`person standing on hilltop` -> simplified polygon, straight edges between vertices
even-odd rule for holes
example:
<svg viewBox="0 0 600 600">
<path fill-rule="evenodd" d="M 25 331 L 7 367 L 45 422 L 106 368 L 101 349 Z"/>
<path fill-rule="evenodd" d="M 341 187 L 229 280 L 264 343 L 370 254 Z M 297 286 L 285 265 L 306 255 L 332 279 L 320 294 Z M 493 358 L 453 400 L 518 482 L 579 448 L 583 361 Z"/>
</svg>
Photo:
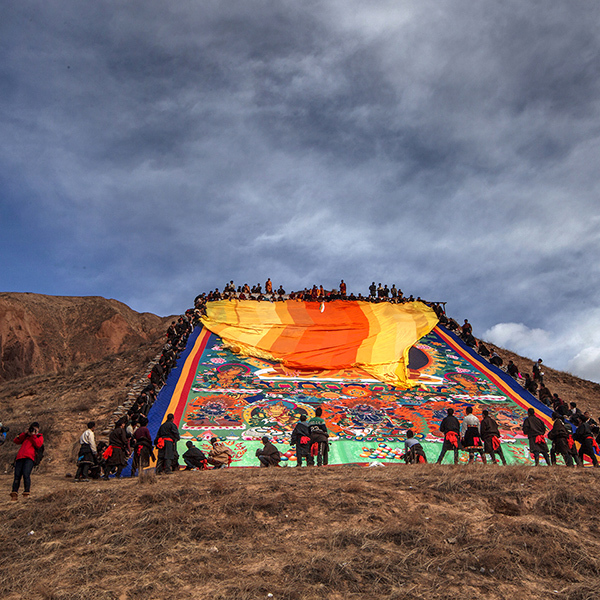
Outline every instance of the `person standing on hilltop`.
<svg viewBox="0 0 600 600">
<path fill-rule="evenodd" d="M 441 464 L 443 460 L 444 456 L 447 451 L 452 450 L 454 454 L 454 465 L 458 464 L 458 457 L 460 434 L 460 424 L 458 420 L 454 415 L 454 408 L 447 408 L 447 416 L 442 421 L 439 428 L 441 433 L 444 434 L 444 439 L 441 452 L 436 463 Z"/>
<path fill-rule="evenodd" d="M 270 279 L 271 278 L 268 278 L 265 284 L 265 294 L 271 294 L 272 292 L 272 283 Z"/>
<path fill-rule="evenodd" d="M 326 424 L 322 416 L 322 408 L 318 407 L 315 411 L 315 416 L 308 421 L 308 427 L 310 431 L 311 442 L 311 452 L 308 458 L 307 462 L 309 466 L 314 466 L 314 456 L 317 456 L 317 466 L 328 465 L 328 438 L 329 436 Z"/>
<path fill-rule="evenodd" d="M 541 453 L 549 467 L 551 463 L 545 438 L 546 426 L 542 420 L 536 416 L 534 408 L 528 408 L 528 417 L 524 420 L 522 428 L 523 432 L 528 438 L 530 451 L 534 458 L 535 466 L 539 466 L 539 457 Z"/>
<path fill-rule="evenodd" d="M 544 374 L 542 370 L 542 361 L 540 357 L 533 365 L 532 370 L 533 378 L 536 383 L 543 384 L 543 378 Z"/>
<path fill-rule="evenodd" d="M 345 299 L 347 294 L 347 288 L 346 284 L 343 279 L 342 279 L 340 283 L 339 288 L 340 295 L 342 299 Z"/>
<path fill-rule="evenodd" d="M 12 501 L 17 501 L 21 479 L 23 479 L 24 487 L 23 497 L 27 499 L 30 495 L 31 480 L 30 477 L 35 464 L 36 452 L 42 448 L 44 441 L 42 434 L 40 432 L 40 426 L 38 422 L 33 422 L 29 427 L 28 431 L 20 433 L 13 441 L 16 444 L 21 446 L 16 456 L 12 489 L 10 496 Z"/>
</svg>

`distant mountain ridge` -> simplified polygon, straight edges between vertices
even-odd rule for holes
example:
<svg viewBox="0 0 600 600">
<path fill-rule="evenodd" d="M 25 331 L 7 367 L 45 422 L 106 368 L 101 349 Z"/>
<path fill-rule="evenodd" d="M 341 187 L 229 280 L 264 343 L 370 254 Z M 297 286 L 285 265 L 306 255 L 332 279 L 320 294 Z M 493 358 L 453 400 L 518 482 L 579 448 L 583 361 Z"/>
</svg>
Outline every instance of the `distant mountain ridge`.
<svg viewBox="0 0 600 600">
<path fill-rule="evenodd" d="M 58 372 L 67 367 L 92 363 L 111 355 L 131 349 L 152 341 L 163 335 L 171 318 L 158 316 L 150 313 L 138 313 L 120 301 L 96 296 L 84 297 L 53 296 L 30 293 L 0 293 L 0 381 L 13 380 L 24 376 Z"/>
</svg>

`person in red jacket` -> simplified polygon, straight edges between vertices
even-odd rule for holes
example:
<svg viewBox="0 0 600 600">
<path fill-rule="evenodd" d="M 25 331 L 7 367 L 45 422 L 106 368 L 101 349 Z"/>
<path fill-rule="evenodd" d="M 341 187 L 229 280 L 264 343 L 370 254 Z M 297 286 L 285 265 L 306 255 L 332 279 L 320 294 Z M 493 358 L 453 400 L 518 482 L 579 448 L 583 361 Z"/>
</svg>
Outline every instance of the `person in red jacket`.
<svg viewBox="0 0 600 600">
<path fill-rule="evenodd" d="M 30 489 L 31 481 L 30 477 L 34 466 L 36 451 L 41 448 L 44 442 L 42 434 L 38 433 L 40 428 L 39 423 L 35 422 L 30 425 L 28 432 L 22 432 L 13 440 L 15 444 L 21 445 L 16 457 L 14 473 L 14 478 L 11 495 L 11 500 L 16 501 L 18 498 L 18 492 L 20 485 L 21 479 L 23 479 L 24 485 L 24 490 L 23 497 L 28 498 L 30 494 Z"/>
</svg>

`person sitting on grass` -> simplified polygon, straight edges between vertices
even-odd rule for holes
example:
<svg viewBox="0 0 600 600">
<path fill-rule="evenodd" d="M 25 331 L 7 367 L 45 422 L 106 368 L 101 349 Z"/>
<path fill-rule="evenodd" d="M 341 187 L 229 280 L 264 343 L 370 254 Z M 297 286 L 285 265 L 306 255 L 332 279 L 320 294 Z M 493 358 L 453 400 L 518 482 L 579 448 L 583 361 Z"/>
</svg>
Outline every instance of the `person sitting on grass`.
<svg viewBox="0 0 600 600">
<path fill-rule="evenodd" d="M 260 462 L 260 467 L 278 466 L 281 459 L 281 456 L 279 451 L 270 441 L 267 436 L 262 437 L 263 448 L 256 451 L 256 455 Z"/>
<path fill-rule="evenodd" d="M 212 465 L 215 469 L 224 467 L 230 463 L 233 456 L 233 451 L 215 437 L 210 440 L 212 447 L 207 458 L 207 462 Z"/>
<path fill-rule="evenodd" d="M 195 447 L 191 441 L 187 441 L 186 445 L 188 449 L 186 451 L 182 456 L 183 459 L 186 465 L 185 470 L 190 470 L 197 468 L 202 470 L 206 468 L 207 463 L 207 459 L 203 452 L 199 448 Z"/>
</svg>

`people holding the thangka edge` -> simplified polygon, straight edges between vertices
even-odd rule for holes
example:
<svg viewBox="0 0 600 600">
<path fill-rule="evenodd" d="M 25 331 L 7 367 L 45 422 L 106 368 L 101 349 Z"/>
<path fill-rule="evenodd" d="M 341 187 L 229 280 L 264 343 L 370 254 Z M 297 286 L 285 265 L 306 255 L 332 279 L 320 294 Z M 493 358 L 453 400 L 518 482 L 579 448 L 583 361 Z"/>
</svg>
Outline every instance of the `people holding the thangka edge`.
<svg viewBox="0 0 600 600">
<path fill-rule="evenodd" d="M 580 443 L 579 456 L 580 460 L 583 461 L 584 456 L 588 456 L 595 468 L 599 467 L 598 461 L 595 454 L 595 451 L 600 452 L 600 449 L 597 442 L 594 437 L 590 426 L 587 420 L 584 416 L 577 416 L 572 419 L 573 424 L 577 428 L 573 436 L 574 440 Z"/>
<path fill-rule="evenodd" d="M 132 439 L 133 443 L 133 457 L 131 475 L 133 478 L 139 469 L 140 473 L 149 466 L 151 458 L 154 459 L 152 439 L 148 426 L 148 418 L 141 414 L 138 420 L 139 426 L 133 433 Z"/>
<path fill-rule="evenodd" d="M 552 415 L 553 425 L 551 429 L 548 433 L 548 438 L 552 441 L 552 445 L 550 453 L 551 461 L 552 465 L 556 465 L 556 461 L 557 453 L 561 455 L 567 467 L 572 467 L 575 459 L 576 464 L 579 464 L 579 457 L 576 452 L 571 433 L 566 428 L 562 417 L 558 412 L 554 411 Z M 575 449 L 575 454 L 572 453 Z"/>
</svg>

